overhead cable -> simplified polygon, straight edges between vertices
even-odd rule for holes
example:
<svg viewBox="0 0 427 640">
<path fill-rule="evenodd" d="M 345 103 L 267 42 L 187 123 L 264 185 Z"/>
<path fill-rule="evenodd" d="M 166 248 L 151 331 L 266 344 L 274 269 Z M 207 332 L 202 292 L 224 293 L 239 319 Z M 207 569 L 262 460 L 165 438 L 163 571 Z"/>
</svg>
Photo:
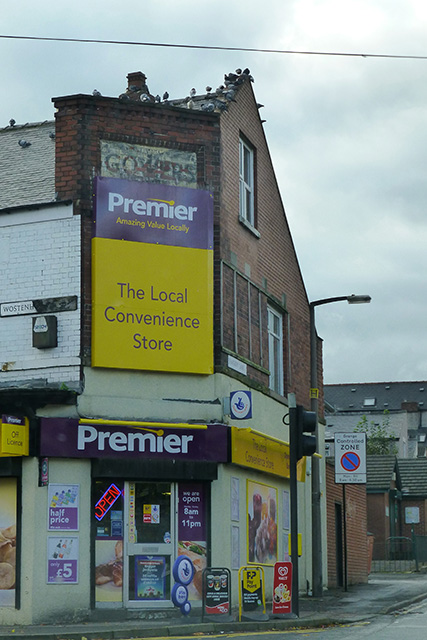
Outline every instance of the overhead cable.
<svg viewBox="0 0 427 640">
<path fill-rule="evenodd" d="M 427 60 L 427 55 L 401 55 L 397 54 L 340 52 L 291 50 L 255 48 L 245 47 L 237 47 L 206 45 L 148 42 L 110 40 L 70 38 L 30 36 L 12 35 L 4 35 L 0 34 L 0 39 L 8 39 L 80 43 L 137 46 L 175 48 L 206 50 L 235 51 L 259 53 L 281 54 L 294 55 L 308 55 L 325 56 L 348 57 L 403 59 L 410 59 Z"/>
</svg>

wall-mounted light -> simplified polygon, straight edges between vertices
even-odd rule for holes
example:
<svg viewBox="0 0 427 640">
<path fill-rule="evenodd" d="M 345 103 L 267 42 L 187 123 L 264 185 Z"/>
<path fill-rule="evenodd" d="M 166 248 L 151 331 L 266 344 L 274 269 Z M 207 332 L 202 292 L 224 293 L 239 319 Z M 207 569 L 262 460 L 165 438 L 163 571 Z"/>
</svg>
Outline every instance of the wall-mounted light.
<svg viewBox="0 0 427 640">
<path fill-rule="evenodd" d="M 32 339 L 33 347 L 40 349 L 51 348 L 57 347 L 57 316 L 45 316 L 37 316 L 32 318 Z"/>
</svg>

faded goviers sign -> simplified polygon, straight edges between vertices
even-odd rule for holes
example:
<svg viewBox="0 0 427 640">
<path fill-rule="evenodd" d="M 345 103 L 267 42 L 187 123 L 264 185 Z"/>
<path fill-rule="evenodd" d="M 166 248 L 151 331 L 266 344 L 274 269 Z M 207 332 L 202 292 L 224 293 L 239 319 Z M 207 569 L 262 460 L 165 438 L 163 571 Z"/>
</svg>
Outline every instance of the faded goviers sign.
<svg viewBox="0 0 427 640">
<path fill-rule="evenodd" d="M 197 188 L 197 153 L 164 148 L 130 144 L 116 141 L 101 141 L 101 176 L 109 178 L 119 178 L 123 179 L 193 188 Z"/>
</svg>

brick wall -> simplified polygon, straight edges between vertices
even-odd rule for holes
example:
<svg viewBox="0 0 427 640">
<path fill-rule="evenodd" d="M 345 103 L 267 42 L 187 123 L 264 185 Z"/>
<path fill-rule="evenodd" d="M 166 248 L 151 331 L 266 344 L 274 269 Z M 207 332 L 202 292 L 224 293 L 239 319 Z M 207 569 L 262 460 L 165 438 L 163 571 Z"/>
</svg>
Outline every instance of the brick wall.
<svg viewBox="0 0 427 640">
<path fill-rule="evenodd" d="M 92 189 L 93 178 L 101 172 L 100 140 L 116 140 L 138 145 L 156 146 L 189 151 L 197 153 L 198 187 L 219 193 L 219 136 L 218 117 L 200 112 L 144 103 L 125 103 L 109 98 L 95 98 L 88 96 L 71 96 L 54 100 L 57 109 L 56 118 L 56 189 L 60 199 L 72 198 L 75 203 L 75 213 L 82 215 L 83 235 L 83 280 L 82 284 L 83 306 L 82 338 L 83 348 L 83 363 L 90 366 L 91 322 L 91 283 Z M 214 212 L 214 217 L 217 227 L 219 216 L 217 197 Z"/>
<path fill-rule="evenodd" d="M 72 96 L 55 99 L 56 115 L 56 189 L 61 199 L 72 198 L 75 203 L 75 213 L 82 215 L 83 235 L 83 313 L 82 336 L 84 364 L 90 364 L 91 302 L 90 256 L 92 180 L 100 171 L 100 140 L 115 140 L 137 145 L 158 146 L 197 153 L 197 186 L 214 192 L 214 319 L 215 365 L 226 366 L 227 357 L 221 346 L 221 328 L 225 347 L 248 361 L 248 376 L 264 389 L 268 389 L 268 356 L 266 326 L 266 301 L 276 300 L 279 305 L 286 299 L 284 319 L 285 353 L 285 393 L 296 391 L 298 402 L 309 406 L 309 312 L 306 294 L 277 185 L 251 85 L 248 81 L 239 89 L 236 103 L 230 103 L 228 112 L 221 115 L 146 103 L 124 103 L 116 99 L 86 96 Z M 256 150 L 257 170 L 257 187 L 256 192 L 258 237 L 238 221 L 239 203 L 239 135 L 244 134 Z M 237 256 L 236 271 L 247 276 L 246 281 L 239 276 L 236 281 L 237 323 L 235 327 L 233 283 L 225 280 L 232 274 L 226 274 L 221 292 L 222 262 L 231 263 L 233 255 Z M 249 311 L 247 294 L 248 280 L 256 290 L 257 305 L 261 299 L 261 310 L 254 304 Z M 255 329 L 249 338 L 249 314 Z M 262 321 L 262 339 L 257 332 L 257 322 Z M 222 293 L 224 297 L 223 309 L 220 304 Z"/>
<path fill-rule="evenodd" d="M 386 540 L 390 535 L 389 499 L 387 491 L 382 493 L 368 494 L 367 498 L 368 520 L 368 531 L 375 536 L 375 542 L 378 546 L 385 545 Z"/>
<path fill-rule="evenodd" d="M 291 391 L 296 392 L 298 402 L 309 406 L 309 310 L 307 297 L 290 233 L 263 129 L 250 82 L 246 82 L 238 91 L 237 104 L 231 103 L 228 111 L 221 119 L 221 162 L 222 168 L 220 257 L 229 262 L 233 253 L 237 256 L 237 270 L 242 273 L 249 273 L 253 283 L 265 291 L 265 295 L 280 303 L 285 300 L 287 314 L 284 318 L 284 337 L 289 338 L 290 348 L 285 343 L 285 394 Z M 242 135 L 255 149 L 256 169 L 256 226 L 259 236 L 239 222 L 239 139 Z M 242 320 L 239 325 L 240 347 L 244 356 L 249 326 Z M 253 372 L 258 381 L 268 386 L 268 375 Z M 226 322 L 231 323 L 231 314 L 225 317 Z M 263 354 L 267 356 L 267 349 L 264 344 Z M 268 369 L 268 358 L 263 364 Z M 267 301 L 266 297 L 263 302 L 265 310 Z M 289 337 L 287 334 L 289 319 Z"/>
<path fill-rule="evenodd" d="M 427 535 L 426 508 L 426 499 L 415 499 L 403 498 L 401 505 L 401 531 L 400 535 L 411 538 L 412 526 L 414 531 L 415 535 L 423 536 Z M 409 524 L 411 523 L 405 524 L 405 508 L 415 507 L 419 509 L 419 523 Z"/>
<path fill-rule="evenodd" d="M 10 302 L 31 301 L 35 299 L 74 296 L 80 297 L 80 219 L 72 215 L 72 207 L 59 206 L 12 214 L 1 219 L 0 236 L 4 250 L 0 252 L 0 280 L 2 284 L 2 303 Z M 56 313 L 58 325 L 58 347 L 48 349 L 37 349 L 32 346 L 32 315 L 17 315 L 0 318 L 0 379 L 2 383 L 36 378 L 45 380 L 49 383 L 63 383 L 78 382 L 80 378 L 80 315 L 78 310 Z"/>
<path fill-rule="evenodd" d="M 347 484 L 345 488 L 345 506 L 347 529 L 347 579 L 349 585 L 353 584 L 366 583 L 368 579 L 367 517 L 367 510 L 366 489 L 365 485 Z M 328 573 L 328 584 L 332 589 L 338 585 L 337 574 L 336 535 L 336 504 L 341 505 L 341 511 L 344 519 L 343 485 L 335 483 L 335 474 L 333 465 L 327 462 L 326 467 L 327 522 Z"/>
</svg>

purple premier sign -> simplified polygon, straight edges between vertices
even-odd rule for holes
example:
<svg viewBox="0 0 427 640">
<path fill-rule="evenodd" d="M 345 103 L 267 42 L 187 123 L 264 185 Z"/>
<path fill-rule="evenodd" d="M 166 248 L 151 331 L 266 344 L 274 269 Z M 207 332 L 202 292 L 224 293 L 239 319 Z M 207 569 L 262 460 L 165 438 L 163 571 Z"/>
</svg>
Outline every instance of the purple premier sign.
<svg viewBox="0 0 427 640">
<path fill-rule="evenodd" d="M 167 185 L 124 180 L 115 178 L 96 177 L 94 187 L 94 203 L 95 219 L 94 236 L 97 237 L 136 242 L 203 249 L 213 249 L 213 195 L 207 191 Z"/>
<path fill-rule="evenodd" d="M 95 458 L 156 458 L 201 461 L 224 462 L 228 461 L 228 427 L 220 424 L 180 427 L 171 424 L 146 427 L 124 425 L 117 423 L 90 424 L 75 419 L 59 418 L 41 418 L 40 455 L 44 457 Z"/>
</svg>

